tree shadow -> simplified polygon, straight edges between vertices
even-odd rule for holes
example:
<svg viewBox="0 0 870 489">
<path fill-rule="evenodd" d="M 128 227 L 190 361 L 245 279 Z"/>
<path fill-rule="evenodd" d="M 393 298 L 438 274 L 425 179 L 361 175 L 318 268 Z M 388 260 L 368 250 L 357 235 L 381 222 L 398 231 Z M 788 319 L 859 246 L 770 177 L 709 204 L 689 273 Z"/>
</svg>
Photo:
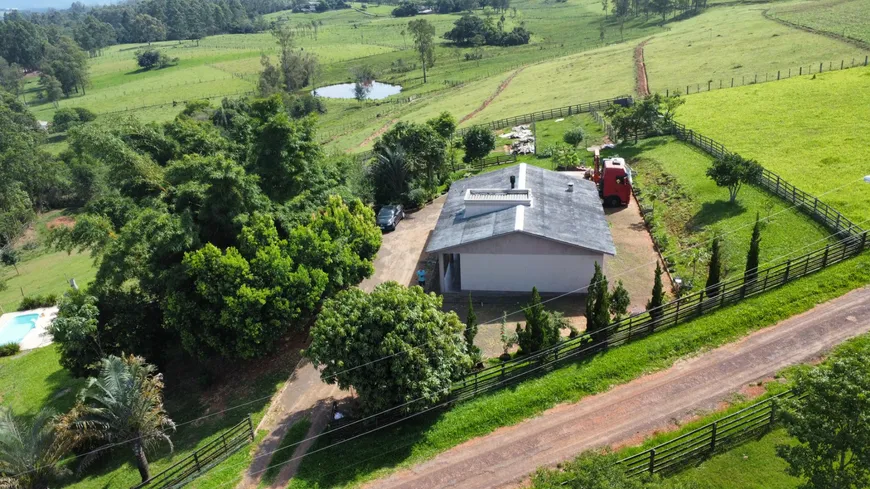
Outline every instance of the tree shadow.
<svg viewBox="0 0 870 489">
<path fill-rule="evenodd" d="M 707 202 L 703 203 L 700 210 L 693 216 L 689 220 L 685 226 L 686 230 L 692 232 L 697 231 L 722 220 L 737 216 L 746 212 L 747 208 L 739 201 L 732 203 L 727 200 L 719 200 L 714 202 Z"/>
</svg>

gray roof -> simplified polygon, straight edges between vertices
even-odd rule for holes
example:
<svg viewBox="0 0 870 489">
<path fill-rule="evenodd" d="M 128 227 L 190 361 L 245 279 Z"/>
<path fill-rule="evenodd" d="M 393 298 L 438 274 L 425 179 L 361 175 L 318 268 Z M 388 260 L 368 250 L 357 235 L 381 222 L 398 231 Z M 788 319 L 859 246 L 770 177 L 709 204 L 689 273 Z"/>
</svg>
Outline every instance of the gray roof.
<svg viewBox="0 0 870 489">
<path fill-rule="evenodd" d="M 569 175 L 521 163 L 517 165 L 453 182 L 426 251 L 434 252 L 512 233 L 523 233 L 594 251 L 615 255 L 616 251 L 595 184 Z M 465 194 L 467 189 L 510 189 L 509 177 L 517 176 L 517 188 L 525 188 L 530 190 L 532 202 L 530 206 L 516 205 L 465 218 Z M 573 192 L 567 192 L 569 182 L 574 184 Z"/>
</svg>

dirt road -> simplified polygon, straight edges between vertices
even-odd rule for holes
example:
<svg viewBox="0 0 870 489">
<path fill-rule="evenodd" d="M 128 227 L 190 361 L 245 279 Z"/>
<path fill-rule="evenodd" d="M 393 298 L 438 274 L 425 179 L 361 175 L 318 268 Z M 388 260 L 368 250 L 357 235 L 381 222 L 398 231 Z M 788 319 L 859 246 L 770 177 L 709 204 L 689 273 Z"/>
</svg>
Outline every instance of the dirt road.
<svg viewBox="0 0 870 489">
<path fill-rule="evenodd" d="M 679 363 L 664 371 L 649 375 L 574 404 L 558 406 L 535 418 L 460 445 L 428 461 L 367 485 L 367 489 L 420 488 L 462 488 L 471 489 L 517 487 L 537 468 L 570 459 L 586 449 L 638 440 L 657 430 L 666 429 L 676 421 L 687 419 L 699 411 L 712 410 L 731 393 L 750 383 L 758 381 L 787 366 L 812 360 L 848 338 L 870 331 L 870 288 L 865 287 L 751 335 L 739 341 Z"/>
</svg>

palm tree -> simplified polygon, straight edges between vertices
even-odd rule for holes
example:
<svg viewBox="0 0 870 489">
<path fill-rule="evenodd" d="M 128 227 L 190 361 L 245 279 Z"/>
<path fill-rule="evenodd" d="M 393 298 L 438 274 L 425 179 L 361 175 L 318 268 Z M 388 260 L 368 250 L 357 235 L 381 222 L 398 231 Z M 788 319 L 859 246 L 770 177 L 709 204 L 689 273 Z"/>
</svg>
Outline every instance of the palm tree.
<svg viewBox="0 0 870 489">
<path fill-rule="evenodd" d="M 16 415 L 8 408 L 0 408 L 0 488 L 41 489 L 47 488 L 50 483 L 57 480 L 68 471 L 59 464 L 69 448 L 68 440 L 56 424 L 53 412 L 44 408 L 29 422 L 22 417 Z"/>
<path fill-rule="evenodd" d="M 70 430 L 77 435 L 79 441 L 96 440 L 110 444 L 119 443 L 130 443 L 142 481 L 148 480 L 150 476 L 146 451 L 162 441 L 168 442 L 170 450 L 174 448 L 167 432 L 175 430 L 175 424 L 164 410 L 162 396 L 163 383 L 161 374 L 156 374 L 156 368 L 141 357 L 131 355 L 123 358 L 112 356 L 103 359 L 99 377 L 89 379 L 88 383 L 79 395 L 79 402 L 70 414 Z M 85 465 L 89 462 L 86 456 Z"/>
<path fill-rule="evenodd" d="M 401 146 L 397 146 L 394 148 L 385 147 L 377 155 L 377 164 L 375 169 L 377 185 L 385 198 L 389 200 L 399 199 L 407 192 L 410 169 L 405 152 Z"/>
</svg>

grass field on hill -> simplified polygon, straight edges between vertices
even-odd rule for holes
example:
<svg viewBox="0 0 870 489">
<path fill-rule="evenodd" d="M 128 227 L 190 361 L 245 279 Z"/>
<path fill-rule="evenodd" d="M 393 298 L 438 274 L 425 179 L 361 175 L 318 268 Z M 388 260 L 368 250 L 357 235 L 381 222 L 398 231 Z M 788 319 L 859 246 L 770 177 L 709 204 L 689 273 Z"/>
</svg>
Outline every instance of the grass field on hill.
<svg viewBox="0 0 870 489">
<path fill-rule="evenodd" d="M 856 222 L 870 218 L 870 185 L 862 182 L 863 177 L 870 174 L 870 159 L 866 158 L 870 137 L 870 68 L 857 68 L 778 82 L 691 95 L 677 113 L 677 119 L 693 129 L 726 145 L 729 149 L 749 158 L 757 159 L 761 164 L 803 190 L 817 196 Z"/>
<path fill-rule="evenodd" d="M 774 17 L 822 31 L 860 40 L 870 43 L 870 18 L 867 14 L 870 9 L 870 0 L 834 0 L 830 1 L 816 1 L 799 4 L 792 6 L 776 6 L 768 12 Z"/>
<path fill-rule="evenodd" d="M 727 88 L 733 76 L 736 85 L 753 81 L 756 74 L 761 82 L 766 76 L 776 80 L 777 70 L 782 70 L 781 76 L 785 77 L 789 68 L 797 75 L 799 66 L 816 72 L 821 61 L 827 70 L 829 61 L 839 66 L 841 59 L 848 66 L 853 58 L 862 62 L 867 51 L 846 43 L 786 26 L 765 18 L 762 14 L 762 7 L 749 5 L 710 8 L 702 14 L 672 25 L 671 31 L 655 35 L 646 45 L 644 53 L 650 89 L 654 91 L 677 90 L 685 94 L 687 84 L 691 85 L 690 90 L 694 94 L 699 84 L 704 91 L 710 79 L 714 88 L 719 86 L 720 80 Z"/>
</svg>

